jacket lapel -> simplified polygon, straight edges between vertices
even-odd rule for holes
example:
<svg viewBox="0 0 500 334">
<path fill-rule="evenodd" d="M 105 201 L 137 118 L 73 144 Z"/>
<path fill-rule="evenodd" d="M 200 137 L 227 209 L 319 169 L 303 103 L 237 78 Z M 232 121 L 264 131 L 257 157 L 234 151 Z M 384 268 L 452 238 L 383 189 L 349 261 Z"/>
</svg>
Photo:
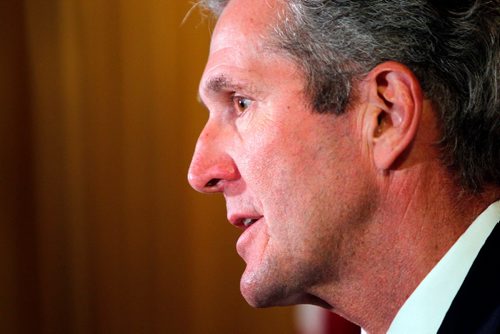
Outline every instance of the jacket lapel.
<svg viewBox="0 0 500 334">
<path fill-rule="evenodd" d="M 500 223 L 498 223 L 481 249 L 456 296 L 453 301 L 438 331 L 439 334 L 452 333 L 500 333 Z"/>
</svg>

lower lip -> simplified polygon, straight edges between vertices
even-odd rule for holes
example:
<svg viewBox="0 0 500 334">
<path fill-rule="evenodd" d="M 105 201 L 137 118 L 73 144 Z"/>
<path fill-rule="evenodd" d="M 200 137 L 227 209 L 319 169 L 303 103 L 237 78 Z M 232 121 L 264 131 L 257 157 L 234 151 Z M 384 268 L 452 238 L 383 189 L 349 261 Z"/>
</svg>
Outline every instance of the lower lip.
<svg viewBox="0 0 500 334">
<path fill-rule="evenodd" d="M 244 231 L 240 236 L 237 242 L 236 247 L 238 254 L 244 259 L 245 259 L 259 233 L 259 225 L 262 225 L 263 216 L 256 221 L 244 230 Z"/>
</svg>

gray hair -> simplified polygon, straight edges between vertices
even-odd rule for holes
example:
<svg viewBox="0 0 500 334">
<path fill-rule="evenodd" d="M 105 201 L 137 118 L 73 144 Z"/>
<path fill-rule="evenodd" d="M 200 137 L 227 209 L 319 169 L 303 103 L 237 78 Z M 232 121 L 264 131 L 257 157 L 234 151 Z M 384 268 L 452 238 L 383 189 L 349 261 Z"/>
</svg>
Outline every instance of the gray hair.
<svg viewBox="0 0 500 334">
<path fill-rule="evenodd" d="M 438 116 L 441 135 L 438 145 L 443 163 L 451 170 L 465 189 L 478 193 L 487 185 L 500 186 L 500 38 L 499 34 L 500 16 L 500 0 L 494 0 L 316 0 L 288 0 L 273 30 L 273 42 L 300 65 L 306 76 L 306 90 L 316 111 L 340 114 L 345 111 L 354 94 L 352 87 L 354 81 L 360 79 L 374 67 L 387 60 L 397 61 L 409 67 L 418 78 L 427 98 L 431 99 L 438 108 Z M 204 0 L 200 3 L 218 16 L 230 0 Z"/>
</svg>

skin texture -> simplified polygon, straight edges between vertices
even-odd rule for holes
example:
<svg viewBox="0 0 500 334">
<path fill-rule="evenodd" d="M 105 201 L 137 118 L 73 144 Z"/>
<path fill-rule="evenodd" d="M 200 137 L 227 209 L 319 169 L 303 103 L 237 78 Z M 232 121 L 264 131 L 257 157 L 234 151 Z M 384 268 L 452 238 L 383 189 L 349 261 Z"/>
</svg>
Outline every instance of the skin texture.
<svg viewBox="0 0 500 334">
<path fill-rule="evenodd" d="M 438 133 L 433 104 L 424 97 L 417 79 L 405 66 L 391 61 L 381 64 L 355 85 L 357 95 L 344 115 L 320 114 L 312 110 L 304 91 L 305 80 L 301 71 L 289 58 L 268 49 L 266 36 L 280 9 L 276 1 L 232 0 L 222 14 L 213 33 L 209 58 L 200 85 L 199 96 L 209 111 L 209 119 L 198 140 L 188 176 L 191 186 L 202 193 L 223 193 L 227 206 L 228 220 L 244 230 L 237 243 L 237 251 L 247 265 L 241 279 L 241 292 L 250 305 L 257 307 L 310 303 L 328 308 L 359 324 L 370 332 L 384 332 L 400 307 L 418 284 L 480 212 L 492 201 L 495 195 L 459 199 L 468 201 L 464 207 L 456 196 L 459 191 L 438 161 L 434 143 Z M 259 219 L 247 229 L 242 225 L 245 218 Z"/>
<path fill-rule="evenodd" d="M 238 252 L 248 264 L 241 282 L 242 293 L 251 305 L 258 306 L 307 301 L 308 297 L 302 290 L 303 286 L 325 283 L 339 274 L 329 269 L 328 263 L 348 258 L 335 254 L 348 251 L 334 249 L 344 247 L 341 241 L 352 230 L 348 225 L 355 220 L 361 223 L 369 208 L 362 210 L 360 205 L 369 207 L 370 201 L 365 194 L 370 185 L 363 183 L 364 170 L 348 168 L 359 161 L 359 155 L 353 155 L 351 129 L 355 120 L 352 116 L 340 118 L 314 113 L 305 103 L 306 99 L 303 94 L 303 78 L 295 65 L 290 61 L 267 51 L 258 36 L 266 33 L 268 18 L 257 21 L 258 15 L 252 15 L 246 20 L 238 13 L 240 20 L 233 20 L 230 7 L 215 29 L 209 60 L 201 83 L 200 96 L 210 111 L 210 118 L 200 137 L 191 169 L 190 179 L 195 188 L 200 189 L 213 177 L 222 179 L 217 190 L 223 192 L 226 198 L 229 220 L 233 214 L 250 217 L 263 215 L 263 219 L 244 232 L 237 245 Z M 248 98 L 251 102 L 247 110 L 242 113 L 232 95 Z M 338 204 L 336 210 L 322 209 L 332 205 L 331 198 L 347 198 Z M 231 81 L 237 86 L 214 90 L 214 85 L 223 85 L 222 81 Z M 357 179 L 356 185 L 345 184 L 343 180 Z M 364 196 L 364 202 L 355 199 Z"/>
</svg>

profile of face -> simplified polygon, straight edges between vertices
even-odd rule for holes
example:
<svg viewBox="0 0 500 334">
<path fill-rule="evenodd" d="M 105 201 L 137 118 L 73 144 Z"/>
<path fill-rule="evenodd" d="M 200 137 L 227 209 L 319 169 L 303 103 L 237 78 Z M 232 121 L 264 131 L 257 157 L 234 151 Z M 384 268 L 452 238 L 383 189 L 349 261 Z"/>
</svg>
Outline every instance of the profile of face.
<svg viewBox="0 0 500 334">
<path fill-rule="evenodd" d="M 305 81 L 302 71 L 290 58 L 276 51 L 270 51 L 267 37 L 280 5 L 275 1 L 232 0 L 219 19 L 213 34 L 208 62 L 201 80 L 199 94 L 203 103 L 209 111 L 209 118 L 199 137 L 189 171 L 188 178 L 193 188 L 204 193 L 222 192 L 226 202 L 228 220 L 243 231 L 237 242 L 237 251 L 247 264 L 240 283 L 241 293 L 249 303 L 256 307 L 302 303 L 322 304 L 320 290 L 325 286 L 342 280 L 349 275 L 350 260 L 355 256 L 355 245 L 370 207 L 370 185 L 367 177 L 368 169 L 362 155 L 362 146 L 357 139 L 358 120 L 354 114 L 348 112 L 340 116 L 318 113 L 313 110 L 304 91 Z"/>
</svg>

